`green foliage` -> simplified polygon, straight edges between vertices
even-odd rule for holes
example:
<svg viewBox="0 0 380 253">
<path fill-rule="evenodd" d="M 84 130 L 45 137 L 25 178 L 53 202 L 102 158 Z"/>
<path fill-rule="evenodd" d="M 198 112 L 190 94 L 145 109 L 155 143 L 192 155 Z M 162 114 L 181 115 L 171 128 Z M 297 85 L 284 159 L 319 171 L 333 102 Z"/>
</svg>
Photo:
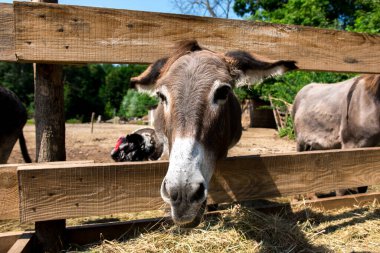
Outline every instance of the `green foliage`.
<svg viewBox="0 0 380 253">
<path fill-rule="evenodd" d="M 287 137 L 290 139 L 294 140 L 296 136 L 295 135 L 294 129 L 293 126 L 293 121 L 291 116 L 289 115 L 288 115 L 285 120 L 285 127 L 281 128 L 278 133 L 281 138 L 286 136 Z"/>
<path fill-rule="evenodd" d="M 73 124 L 78 124 L 82 123 L 81 119 L 73 118 L 74 119 L 70 119 L 66 120 L 66 123 Z"/>
<path fill-rule="evenodd" d="M 78 118 L 83 118 L 84 121 L 89 121 L 91 117 L 91 113 L 94 112 L 102 114 L 104 109 L 104 103 L 99 97 L 99 90 L 105 80 L 105 72 L 102 65 L 95 65 L 75 66 L 65 66 L 64 71 L 64 93 L 65 115 L 67 119 Z"/>
<path fill-rule="evenodd" d="M 34 125 L 35 123 L 34 118 L 29 119 L 27 120 L 26 124 L 30 125 Z"/>
<path fill-rule="evenodd" d="M 260 84 L 255 85 L 248 87 L 237 88 L 234 90 L 237 95 L 239 99 L 253 99 L 260 98 L 267 101 L 269 96 L 281 99 L 289 103 L 293 103 L 293 101 L 298 91 L 304 86 L 312 82 L 329 83 L 333 83 L 338 82 L 349 79 L 355 75 L 353 74 L 346 74 L 314 72 L 295 71 L 289 72 L 284 75 L 271 78 Z"/>
<path fill-rule="evenodd" d="M 92 112 L 103 115 L 107 118 L 115 116 L 125 94 L 127 94 L 131 77 L 139 75 L 147 67 L 140 65 L 114 65 L 91 64 L 82 66 L 75 65 L 65 66 L 63 75 L 65 116 L 68 119 L 78 119 L 86 123 L 90 120 Z M 33 69 L 32 64 L 6 63 L 0 62 L 0 84 L 16 93 L 27 109 L 29 117 L 33 117 L 34 113 L 34 86 Z"/>
<path fill-rule="evenodd" d="M 290 0 L 280 8 L 276 9 L 272 11 L 268 11 L 264 9 L 260 9 L 256 11 L 254 15 L 252 15 L 250 19 L 257 20 L 269 21 L 274 23 L 291 24 L 319 27 L 331 27 L 336 28 L 337 24 L 334 22 L 330 22 L 330 20 L 326 19 L 326 10 L 328 6 L 328 0 Z"/>
<path fill-rule="evenodd" d="M 358 0 L 357 2 L 361 3 L 366 6 L 367 6 L 367 9 L 359 9 L 355 10 L 355 20 L 353 24 L 348 26 L 347 30 L 351 31 L 371 33 L 376 34 L 380 32 L 380 1 L 378 0 L 368 1 L 370 0 Z"/>
<path fill-rule="evenodd" d="M 32 64 L 10 63 L 0 62 L 0 85 L 14 92 L 20 99 L 27 108 L 29 107 L 32 109 L 34 106 L 34 85 L 33 68 Z M 34 110 L 27 110 L 29 111 L 33 114 Z"/>
<path fill-rule="evenodd" d="M 116 116 L 116 108 L 112 106 L 110 102 L 107 102 L 105 106 L 104 112 L 104 116 L 107 118 L 112 118 Z"/>
<path fill-rule="evenodd" d="M 121 104 L 119 112 L 119 116 L 128 118 L 133 117 L 141 117 L 147 114 L 149 109 L 150 108 L 155 106 L 159 103 L 156 97 L 152 97 L 145 93 L 140 93 L 134 90 L 128 90 L 127 94 L 124 97 Z"/>
<path fill-rule="evenodd" d="M 344 29 L 366 32 L 379 32 L 379 9 L 380 1 L 376 0 L 287 0 L 236 0 L 233 9 L 239 16 L 250 15 L 250 19 L 277 23 L 303 25 L 327 28 Z"/>
<path fill-rule="evenodd" d="M 129 87 L 130 79 L 131 77 L 139 75 L 143 71 L 145 70 L 146 66 L 138 65 L 119 65 L 109 68 L 106 76 L 104 84 L 100 90 L 100 95 L 103 100 L 104 104 L 108 106 L 111 110 L 119 108 L 122 101 Z M 107 113 L 109 115 L 109 109 Z"/>
<path fill-rule="evenodd" d="M 66 67 L 64 71 L 65 89 L 65 106 L 66 118 L 82 118 L 84 122 L 89 122 L 92 112 L 103 115 L 107 118 L 111 118 L 115 116 L 124 96 L 128 90 L 131 77 L 139 75 L 147 67 L 139 65 L 107 65 L 96 64 L 77 67 L 79 66 L 72 66 Z"/>
<path fill-rule="evenodd" d="M 350 0 L 236 0 L 234 6 L 234 10 L 239 16 L 250 15 L 248 19 L 275 23 L 300 25 L 338 29 L 344 29 L 352 31 L 372 33 L 379 33 L 380 29 L 380 1 L 376 0 L 358 0 L 354 1 Z M 255 98 L 259 97 L 265 100 L 270 96 L 287 102 L 292 103 L 298 91 L 305 85 L 312 82 L 333 83 L 345 80 L 354 76 L 353 74 L 324 73 L 295 71 L 287 73 L 285 75 L 267 80 L 263 83 L 249 88 L 240 88 L 235 90 L 235 92 L 241 100 L 245 98 Z M 286 127 L 280 130 L 280 135 L 286 135 L 293 139 L 294 135 L 291 118 L 288 118 Z M 274 101 L 275 106 L 284 107 L 283 102 Z"/>
</svg>

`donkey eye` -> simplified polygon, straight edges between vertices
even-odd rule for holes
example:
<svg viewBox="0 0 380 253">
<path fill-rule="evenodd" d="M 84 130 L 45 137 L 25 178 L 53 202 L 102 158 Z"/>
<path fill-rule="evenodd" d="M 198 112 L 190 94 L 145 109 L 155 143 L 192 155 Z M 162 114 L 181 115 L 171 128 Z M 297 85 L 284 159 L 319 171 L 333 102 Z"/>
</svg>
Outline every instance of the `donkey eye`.
<svg viewBox="0 0 380 253">
<path fill-rule="evenodd" d="M 163 103 L 167 104 L 167 100 L 166 96 L 161 93 L 162 92 L 158 92 L 156 93 L 160 100 L 161 104 L 163 104 Z"/>
<path fill-rule="evenodd" d="M 231 87 L 227 85 L 226 85 L 219 87 L 215 92 L 213 101 L 216 105 L 217 104 L 221 105 L 225 103 L 231 90 Z"/>
</svg>

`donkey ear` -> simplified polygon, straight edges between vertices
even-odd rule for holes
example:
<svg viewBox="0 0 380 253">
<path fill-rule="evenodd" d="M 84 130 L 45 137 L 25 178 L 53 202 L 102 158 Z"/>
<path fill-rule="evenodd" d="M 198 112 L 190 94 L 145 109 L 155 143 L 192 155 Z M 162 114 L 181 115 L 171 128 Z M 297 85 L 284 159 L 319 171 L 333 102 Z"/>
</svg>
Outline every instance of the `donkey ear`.
<svg viewBox="0 0 380 253">
<path fill-rule="evenodd" d="M 153 63 L 153 64 L 149 65 L 147 69 L 137 77 L 132 77 L 130 81 L 130 87 L 133 88 L 137 88 L 137 90 L 144 92 L 149 92 L 153 90 L 156 82 L 160 75 L 161 71 L 166 63 L 168 59 L 169 58 L 162 58 Z"/>
<path fill-rule="evenodd" d="M 235 84 L 237 87 L 251 85 L 260 82 L 269 77 L 282 74 L 290 70 L 298 69 L 295 61 L 280 60 L 278 61 L 269 60 L 259 56 L 250 54 L 250 53 L 243 51 L 230 51 L 225 54 L 226 60 L 231 66 L 231 71 L 236 80 Z"/>
</svg>

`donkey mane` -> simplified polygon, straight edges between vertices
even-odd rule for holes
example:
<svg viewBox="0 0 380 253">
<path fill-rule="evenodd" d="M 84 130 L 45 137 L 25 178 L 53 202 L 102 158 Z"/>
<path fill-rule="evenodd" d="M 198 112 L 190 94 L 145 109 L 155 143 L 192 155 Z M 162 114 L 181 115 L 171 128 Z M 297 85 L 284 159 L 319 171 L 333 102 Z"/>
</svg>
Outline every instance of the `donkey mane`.
<svg viewBox="0 0 380 253">
<path fill-rule="evenodd" d="M 379 89 L 380 83 L 380 75 L 363 75 L 360 79 L 364 81 L 365 89 L 373 95 L 380 95 L 379 93 L 380 93 Z"/>
<path fill-rule="evenodd" d="M 160 73 L 160 74 L 159 78 L 166 73 L 172 64 L 181 57 L 188 54 L 192 52 L 205 50 L 204 48 L 200 47 L 197 41 L 195 40 L 188 40 L 184 41 L 181 41 L 176 44 L 174 48 L 175 48 L 174 52 L 171 55 L 167 60 L 165 64 Z"/>
</svg>

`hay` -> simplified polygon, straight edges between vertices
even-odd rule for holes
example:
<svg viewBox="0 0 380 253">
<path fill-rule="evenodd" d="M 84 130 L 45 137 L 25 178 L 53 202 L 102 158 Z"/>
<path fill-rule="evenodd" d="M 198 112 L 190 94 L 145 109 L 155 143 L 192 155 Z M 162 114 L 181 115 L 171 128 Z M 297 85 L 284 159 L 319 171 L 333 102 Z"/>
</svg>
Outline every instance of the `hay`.
<svg viewBox="0 0 380 253">
<path fill-rule="evenodd" d="M 380 247 L 380 206 L 377 202 L 363 208 L 344 209 L 325 212 L 317 209 L 301 208 L 292 212 L 277 214 L 267 214 L 237 205 L 231 207 L 222 217 L 209 219 L 205 221 L 197 228 L 187 232 L 181 231 L 176 227 L 163 227 L 157 231 L 140 233 L 133 238 L 121 238 L 117 241 L 109 241 L 105 240 L 99 245 L 93 245 L 83 249 L 87 252 L 181 252 L 310 252 L 351 252 L 356 251 L 377 252 Z"/>
</svg>

